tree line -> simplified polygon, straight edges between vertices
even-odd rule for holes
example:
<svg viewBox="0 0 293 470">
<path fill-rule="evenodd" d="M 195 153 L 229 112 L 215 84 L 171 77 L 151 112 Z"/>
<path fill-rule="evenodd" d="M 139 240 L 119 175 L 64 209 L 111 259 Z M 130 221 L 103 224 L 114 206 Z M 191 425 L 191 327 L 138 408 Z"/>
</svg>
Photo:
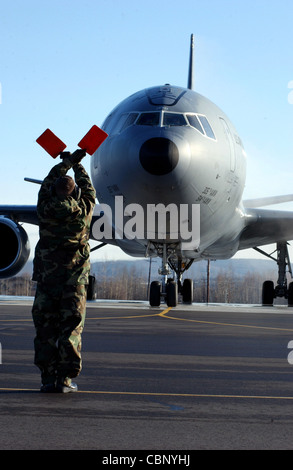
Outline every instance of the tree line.
<svg viewBox="0 0 293 470">
<path fill-rule="evenodd" d="M 249 272 L 241 276 L 235 274 L 234 269 L 224 270 L 219 272 L 208 281 L 206 276 L 202 274 L 193 279 L 193 296 L 194 302 L 204 303 L 208 302 L 213 303 L 228 303 L 257 304 L 261 303 L 262 284 L 264 280 L 269 279 L 275 280 L 271 273 L 267 273 L 264 278 L 264 273 L 260 274 L 253 272 Z M 95 277 L 95 293 L 97 299 L 130 300 L 148 300 L 149 284 L 151 280 L 160 280 L 160 277 L 149 277 L 147 273 L 134 264 L 129 266 L 124 266 L 120 264 L 118 270 L 114 263 L 111 268 L 105 263 L 99 263 L 92 273 Z M 32 281 L 28 273 L 8 279 L 0 280 L 0 295 L 17 296 L 35 296 L 36 283 Z"/>
</svg>

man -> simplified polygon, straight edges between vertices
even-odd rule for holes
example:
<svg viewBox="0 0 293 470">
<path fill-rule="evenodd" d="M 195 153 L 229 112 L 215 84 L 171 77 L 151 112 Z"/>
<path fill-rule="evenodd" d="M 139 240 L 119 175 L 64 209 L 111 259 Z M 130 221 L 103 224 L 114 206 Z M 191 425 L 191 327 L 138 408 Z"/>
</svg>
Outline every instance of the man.
<svg viewBox="0 0 293 470">
<path fill-rule="evenodd" d="M 85 151 L 78 150 L 72 154 L 65 152 L 61 155 L 64 161 L 54 166 L 43 182 L 39 192 L 37 208 L 39 220 L 39 230 L 40 238 L 35 251 L 33 280 L 38 282 L 32 313 L 36 334 L 34 342 L 35 352 L 35 363 L 41 371 L 41 377 L 42 381 L 41 392 L 59 392 L 64 393 L 77 391 L 77 385 L 70 380 L 80 373 L 82 365 L 81 356 L 81 335 L 85 321 L 86 289 L 90 268 L 89 256 L 90 252 L 88 241 L 93 210 L 95 203 L 95 192 L 88 175 L 80 162 L 85 155 Z M 66 174 L 71 167 L 74 171 L 75 181 Z"/>
</svg>

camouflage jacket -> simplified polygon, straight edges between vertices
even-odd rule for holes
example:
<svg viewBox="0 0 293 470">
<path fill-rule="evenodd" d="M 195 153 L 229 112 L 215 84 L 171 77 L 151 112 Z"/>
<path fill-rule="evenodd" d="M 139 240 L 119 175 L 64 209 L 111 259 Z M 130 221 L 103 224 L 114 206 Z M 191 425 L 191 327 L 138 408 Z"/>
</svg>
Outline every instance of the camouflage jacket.
<svg viewBox="0 0 293 470">
<path fill-rule="evenodd" d="M 53 189 L 56 179 L 66 174 L 70 167 L 67 163 L 62 162 L 54 166 L 43 182 L 38 197 L 37 211 L 39 220 L 39 233 L 40 237 L 35 250 L 33 280 L 47 284 L 64 284 L 71 285 L 88 284 L 88 279 L 90 268 L 90 250 L 88 241 L 93 210 L 95 203 L 95 191 L 87 173 L 81 164 L 74 165 L 75 180 L 80 192 L 78 197 L 69 196 L 62 200 L 58 198 Z"/>
</svg>

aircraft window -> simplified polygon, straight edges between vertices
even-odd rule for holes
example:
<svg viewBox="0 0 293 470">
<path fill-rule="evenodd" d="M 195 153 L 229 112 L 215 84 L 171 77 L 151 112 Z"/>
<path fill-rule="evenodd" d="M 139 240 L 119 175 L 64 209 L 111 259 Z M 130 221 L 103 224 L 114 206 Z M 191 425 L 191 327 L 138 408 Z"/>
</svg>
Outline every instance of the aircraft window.
<svg viewBox="0 0 293 470">
<path fill-rule="evenodd" d="M 142 113 L 138 119 L 136 124 L 138 125 L 153 126 L 159 126 L 160 118 L 160 113 L 156 113 Z"/>
<path fill-rule="evenodd" d="M 114 134 L 115 134 L 119 133 L 121 129 L 124 125 L 128 116 L 128 114 L 122 114 L 111 130 L 111 133 Z"/>
<path fill-rule="evenodd" d="M 138 115 L 138 113 L 130 113 L 127 118 L 120 130 L 120 132 L 121 132 L 134 123 Z"/>
<path fill-rule="evenodd" d="M 204 131 L 196 115 L 187 115 L 187 118 L 190 125 L 195 128 L 204 135 Z"/>
<path fill-rule="evenodd" d="M 106 128 L 108 128 L 113 116 L 112 115 L 111 113 L 105 120 L 102 126 L 102 129 L 105 130 L 107 129 L 109 133 L 109 129 Z"/>
<path fill-rule="evenodd" d="M 215 140 L 216 140 L 216 138 L 212 129 L 206 117 L 202 115 L 187 115 L 187 118 L 190 125 L 195 128 L 204 135 Z"/>
<path fill-rule="evenodd" d="M 198 117 L 201 123 L 202 124 L 206 134 L 208 137 L 213 139 L 216 140 L 214 133 L 206 117 L 202 115 L 198 115 Z"/>
<path fill-rule="evenodd" d="M 187 123 L 184 116 L 185 115 L 172 113 L 166 113 L 166 111 L 163 115 L 163 125 L 166 126 L 185 126 L 188 124 Z"/>
</svg>

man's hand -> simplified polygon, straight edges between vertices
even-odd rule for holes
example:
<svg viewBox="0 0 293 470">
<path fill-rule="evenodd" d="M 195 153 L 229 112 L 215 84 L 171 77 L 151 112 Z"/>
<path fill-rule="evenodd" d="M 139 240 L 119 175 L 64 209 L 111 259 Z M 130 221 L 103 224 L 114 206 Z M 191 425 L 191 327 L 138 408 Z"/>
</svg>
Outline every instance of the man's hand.
<svg viewBox="0 0 293 470">
<path fill-rule="evenodd" d="M 85 157 L 86 153 L 86 151 L 82 149 L 78 149 L 73 153 L 71 155 L 71 153 L 67 151 L 60 154 L 60 157 L 67 166 L 71 167 L 78 163 Z"/>
<path fill-rule="evenodd" d="M 73 165 L 74 165 L 81 162 L 80 161 L 86 156 L 86 151 L 82 149 L 77 149 L 70 157 L 70 159 Z"/>
<path fill-rule="evenodd" d="M 72 167 L 73 163 L 71 161 L 71 153 L 69 151 L 65 151 L 60 154 L 61 161 L 62 159 L 64 164 L 65 163 L 66 166 L 70 169 Z"/>
</svg>

